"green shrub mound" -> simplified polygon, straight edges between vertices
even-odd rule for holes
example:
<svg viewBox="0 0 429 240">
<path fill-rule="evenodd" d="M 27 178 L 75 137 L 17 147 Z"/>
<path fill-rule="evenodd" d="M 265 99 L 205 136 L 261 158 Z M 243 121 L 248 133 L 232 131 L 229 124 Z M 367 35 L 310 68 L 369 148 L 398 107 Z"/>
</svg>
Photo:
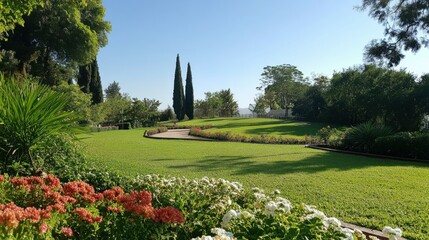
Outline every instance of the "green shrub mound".
<svg viewBox="0 0 429 240">
<path fill-rule="evenodd" d="M 393 133 L 391 129 L 387 127 L 370 123 L 363 123 L 352 128 L 348 130 L 345 134 L 343 141 L 343 147 L 348 150 L 363 152 L 371 152 L 377 138 L 391 135 Z"/>
<path fill-rule="evenodd" d="M 429 133 L 417 132 L 402 132 L 389 136 L 380 137 L 376 139 L 373 148 L 373 152 L 375 153 L 400 157 L 411 158 L 415 158 L 420 159 L 429 160 Z"/>
</svg>

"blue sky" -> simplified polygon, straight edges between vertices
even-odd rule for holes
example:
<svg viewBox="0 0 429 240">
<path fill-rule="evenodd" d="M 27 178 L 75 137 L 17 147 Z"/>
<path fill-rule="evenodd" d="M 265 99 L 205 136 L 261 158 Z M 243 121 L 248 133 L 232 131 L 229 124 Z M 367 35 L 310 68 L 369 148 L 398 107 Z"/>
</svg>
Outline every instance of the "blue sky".
<svg viewBox="0 0 429 240">
<path fill-rule="evenodd" d="M 247 108 L 259 92 L 255 89 L 260 85 L 260 76 L 265 66 L 272 65 L 289 64 L 297 66 L 305 75 L 320 74 L 331 76 L 333 72 L 363 63 L 363 48 L 373 39 L 382 37 L 383 27 L 365 13 L 353 9 L 360 4 L 360 0 L 335 0 L 326 1 L 314 0 L 296 1 L 274 0 L 155 0 L 151 1 L 131 0 L 124 1 L 112 0 L 103 0 L 106 11 L 106 19 L 112 23 L 112 31 L 109 35 L 109 44 L 100 51 L 98 58 L 103 87 L 105 88 L 114 81 L 118 81 L 123 92 L 128 93 L 131 97 L 157 99 L 162 103 L 161 109 L 171 106 L 176 55 L 180 54 L 183 82 L 186 77 L 186 66 L 189 61 L 192 68 L 195 99 L 203 99 L 205 92 L 231 88 L 240 107 Z M 427 66 L 429 51 L 425 49 L 416 54 L 410 53 L 399 67 L 404 68 L 417 75 L 428 72 Z"/>
</svg>

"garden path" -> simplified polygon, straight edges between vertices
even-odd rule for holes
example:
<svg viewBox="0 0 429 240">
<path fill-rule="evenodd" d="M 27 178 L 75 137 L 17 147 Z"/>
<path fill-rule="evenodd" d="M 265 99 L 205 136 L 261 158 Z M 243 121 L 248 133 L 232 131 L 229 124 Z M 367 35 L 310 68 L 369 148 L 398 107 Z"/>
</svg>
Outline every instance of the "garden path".
<svg viewBox="0 0 429 240">
<path fill-rule="evenodd" d="M 212 139 L 203 138 L 201 137 L 197 137 L 189 135 L 190 129 L 170 129 L 166 132 L 154 134 L 149 137 L 153 138 L 172 139 L 195 140 L 208 141 L 211 141 Z"/>
</svg>

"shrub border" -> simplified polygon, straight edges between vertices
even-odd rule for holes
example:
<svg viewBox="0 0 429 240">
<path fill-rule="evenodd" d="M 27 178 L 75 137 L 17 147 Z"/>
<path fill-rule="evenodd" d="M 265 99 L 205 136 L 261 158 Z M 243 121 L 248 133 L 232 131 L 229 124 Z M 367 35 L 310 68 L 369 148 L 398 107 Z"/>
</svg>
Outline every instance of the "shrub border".
<svg viewBox="0 0 429 240">
<path fill-rule="evenodd" d="M 411 162 L 429 163 L 429 160 L 418 159 L 408 158 L 398 157 L 386 155 L 382 155 L 370 153 L 366 153 L 353 151 L 344 150 L 333 148 L 328 147 L 330 146 L 324 145 L 314 145 L 310 144 L 304 146 L 310 148 L 314 149 L 323 150 L 333 152 L 348 154 L 363 156 L 377 158 L 382 159 L 386 159 Z"/>
</svg>

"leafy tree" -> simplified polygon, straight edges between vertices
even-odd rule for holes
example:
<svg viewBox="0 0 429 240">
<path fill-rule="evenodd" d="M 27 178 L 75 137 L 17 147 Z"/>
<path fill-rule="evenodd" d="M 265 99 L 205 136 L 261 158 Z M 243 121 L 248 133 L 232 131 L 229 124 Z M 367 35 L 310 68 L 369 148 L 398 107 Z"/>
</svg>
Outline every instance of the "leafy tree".
<svg viewBox="0 0 429 240">
<path fill-rule="evenodd" d="M 171 107 L 169 105 L 165 110 L 161 112 L 160 117 L 160 121 L 168 121 L 174 119 L 174 113 Z"/>
<path fill-rule="evenodd" d="M 179 54 L 177 54 L 176 62 L 175 75 L 174 80 L 173 101 L 173 108 L 178 120 L 183 120 L 185 115 L 184 108 L 184 98 L 183 87 L 181 71 L 180 63 Z"/>
<path fill-rule="evenodd" d="M 238 115 L 238 103 L 234 100 L 233 95 L 230 89 L 226 89 L 228 90 L 223 90 L 219 91 L 216 95 L 220 99 L 219 116 L 222 117 L 230 117 Z"/>
<path fill-rule="evenodd" d="M 39 159 L 34 155 L 34 151 L 38 148 L 48 147 L 43 144 L 59 132 L 68 131 L 73 127 L 73 114 L 64 112 L 64 108 L 67 104 L 69 100 L 67 96 L 58 92 L 53 91 L 49 87 L 26 81 L 16 81 L 12 79 L 5 80 L 1 74 L 0 76 L 0 158 L 3 164 L 3 170 L 20 166 L 30 169 L 33 174 L 40 173 L 43 164 L 43 160 Z M 18 172 L 22 173 L 19 169 Z"/>
<path fill-rule="evenodd" d="M 429 1 L 425 0 L 362 0 L 361 10 L 369 9 L 369 15 L 379 21 L 385 28 L 384 32 L 385 38 L 378 40 L 374 40 L 367 46 L 365 54 L 366 58 L 371 62 L 377 62 L 386 65 L 390 67 L 398 65 L 404 57 L 403 50 L 408 51 L 417 52 L 422 46 L 429 47 Z"/>
<path fill-rule="evenodd" d="M 232 93 L 229 88 L 228 90 L 222 90 L 214 93 L 208 92 L 205 93 L 206 96 L 204 100 L 197 100 L 195 103 L 196 114 L 201 117 L 219 117 L 217 116 L 226 117 L 230 117 L 234 116 L 238 114 L 238 104 L 234 99 Z"/>
<path fill-rule="evenodd" d="M 75 113 L 76 119 L 81 124 L 86 124 L 91 123 L 91 94 L 84 93 L 80 90 L 78 85 L 73 84 L 69 84 L 66 82 L 61 82 L 59 85 L 54 87 L 54 90 L 63 94 L 68 97 L 69 101 L 67 103 L 64 107 L 64 111 Z"/>
<path fill-rule="evenodd" d="M 250 110 L 254 113 L 255 113 L 259 116 L 265 115 L 266 114 L 266 110 L 268 106 L 267 101 L 265 98 L 266 97 L 262 94 L 261 94 L 254 98 L 255 104 L 250 106 L 249 109 Z"/>
<path fill-rule="evenodd" d="M 138 98 L 133 98 L 132 100 L 131 107 L 128 113 L 133 124 L 133 127 L 149 126 L 153 126 L 158 121 L 159 117 L 158 107 L 160 106 L 160 102 L 158 100 L 145 98 L 142 100 L 136 99 Z"/>
<path fill-rule="evenodd" d="M 119 85 L 120 84 L 115 81 L 112 83 L 105 89 L 106 99 L 121 98 L 122 96 L 121 92 L 120 91 L 121 89 Z"/>
<path fill-rule="evenodd" d="M 293 109 L 294 114 L 304 118 L 311 121 L 322 120 L 322 115 L 326 109 L 326 104 L 325 95 L 328 85 L 329 79 L 325 76 L 318 76 L 314 78 L 314 84 L 308 88 L 304 95 L 295 102 Z"/>
<path fill-rule="evenodd" d="M 286 109 L 285 118 L 288 118 L 288 109 L 290 109 L 298 98 L 303 95 L 307 86 L 306 82 L 301 71 L 300 71 L 294 66 L 287 64 L 283 64 L 285 65 L 271 66 L 264 67 L 264 71 L 261 75 L 261 86 L 256 89 L 260 90 L 264 89 L 266 96 L 273 96 L 276 102 L 281 108 Z"/>
<path fill-rule="evenodd" d="M 185 91 L 186 92 L 185 97 L 185 108 L 186 114 L 188 117 L 188 118 L 192 120 L 194 117 L 194 95 L 193 90 L 192 75 L 190 63 L 188 63 L 187 70 L 186 84 Z"/>
<path fill-rule="evenodd" d="M 2 0 L 0 3 L 0 40 L 6 38 L 5 33 L 10 30 L 13 30 L 17 24 L 23 26 L 24 24 L 24 16 L 29 15 L 35 7 L 39 5 L 43 5 L 43 1 L 35 0 L 28 0 L 24 1 L 18 0 Z"/>
<path fill-rule="evenodd" d="M 107 34 L 111 28 L 110 23 L 104 20 L 104 8 L 101 0 L 94 0 L 80 1 L 68 0 L 62 1 L 46 0 L 43 7 L 36 7 L 29 16 L 24 17 L 25 25 L 16 27 L 13 32 L 8 32 L 9 36 L 8 41 L 4 41 L 0 43 L 1 48 L 15 52 L 15 56 L 19 61 L 17 72 L 18 70 L 25 77 L 30 69 L 39 69 L 36 74 L 31 73 L 41 78 L 43 82 L 51 84 L 53 78 L 50 73 L 55 66 L 60 66 L 72 69 L 76 69 L 77 65 L 82 65 L 87 64 L 94 60 L 98 52 L 99 48 L 107 45 Z"/>
<path fill-rule="evenodd" d="M 366 122 L 372 122 L 384 124 L 396 130 L 406 131 L 409 130 L 416 130 L 422 119 L 423 113 L 418 101 L 414 95 L 417 84 L 413 75 L 402 70 L 398 71 L 383 68 L 379 68 L 373 65 L 366 65 L 359 67 L 351 68 L 336 74 L 332 77 L 331 84 L 326 94 L 329 120 L 332 122 L 337 122 L 345 124 L 358 124 Z"/>
</svg>

